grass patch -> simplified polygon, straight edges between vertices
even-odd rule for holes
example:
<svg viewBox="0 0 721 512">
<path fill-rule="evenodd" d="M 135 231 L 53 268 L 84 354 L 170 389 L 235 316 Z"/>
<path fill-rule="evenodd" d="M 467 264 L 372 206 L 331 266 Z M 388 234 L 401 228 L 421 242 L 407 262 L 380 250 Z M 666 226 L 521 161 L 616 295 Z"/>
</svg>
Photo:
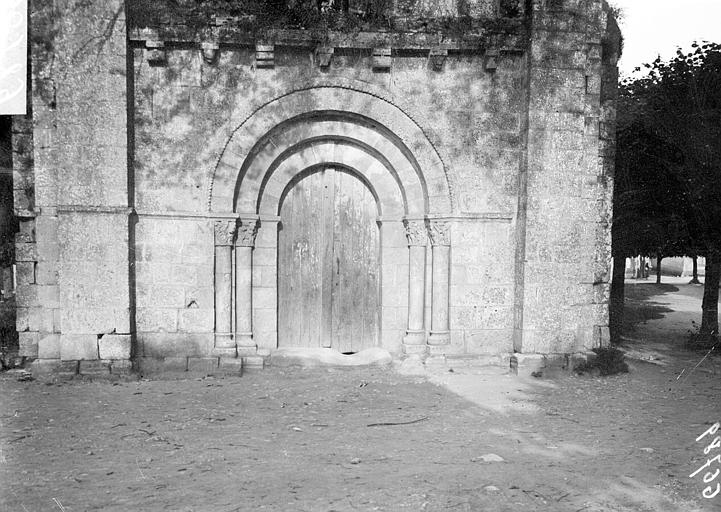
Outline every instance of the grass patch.
<svg viewBox="0 0 721 512">
<path fill-rule="evenodd" d="M 592 349 L 597 357 L 578 365 L 574 368 L 574 372 L 580 375 L 586 373 L 593 374 L 597 374 L 601 376 L 607 376 L 622 373 L 628 373 L 629 369 L 628 365 L 625 361 L 625 355 L 621 350 L 611 347 Z"/>
</svg>

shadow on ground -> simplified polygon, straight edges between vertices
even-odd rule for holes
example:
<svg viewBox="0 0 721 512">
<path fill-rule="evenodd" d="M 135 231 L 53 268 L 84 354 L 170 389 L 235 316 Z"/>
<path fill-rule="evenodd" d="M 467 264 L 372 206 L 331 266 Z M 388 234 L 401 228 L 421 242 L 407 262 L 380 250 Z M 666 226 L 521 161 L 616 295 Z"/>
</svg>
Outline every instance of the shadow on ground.
<svg viewBox="0 0 721 512">
<path fill-rule="evenodd" d="M 663 364 L 650 364 L 641 357 L 631 359 L 631 373 L 604 378 L 563 375 L 550 379 L 519 378 L 503 369 L 446 369 L 419 376 L 401 375 L 390 368 L 273 368 L 239 378 L 124 382 L 20 382 L 0 373 L 0 511 L 260 511 L 504 511 L 574 512 L 717 511 L 721 502 L 701 498 L 705 483 L 688 477 L 705 462 L 704 447 L 694 439 L 720 418 L 721 372 L 689 353 L 685 359 L 670 349 L 663 352 Z M 658 347 L 673 347 L 697 300 L 666 287 L 653 295 L 654 284 L 632 289 L 641 307 L 658 308 L 638 327 L 639 351 L 654 342 Z"/>
<path fill-rule="evenodd" d="M 624 334 L 628 335 L 636 332 L 638 328 L 650 320 L 663 319 L 665 314 L 673 311 L 666 303 L 649 300 L 650 298 L 678 292 L 679 287 L 669 284 L 642 283 L 632 284 L 627 283 L 625 287 L 625 301 L 624 306 L 623 329 Z"/>
</svg>

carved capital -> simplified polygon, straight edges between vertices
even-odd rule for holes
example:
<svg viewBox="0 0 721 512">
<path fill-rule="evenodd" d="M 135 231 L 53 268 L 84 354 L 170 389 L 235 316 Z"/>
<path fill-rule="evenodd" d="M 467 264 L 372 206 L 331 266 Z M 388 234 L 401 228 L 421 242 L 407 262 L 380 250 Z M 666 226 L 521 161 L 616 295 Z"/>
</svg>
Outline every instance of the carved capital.
<svg viewBox="0 0 721 512">
<path fill-rule="evenodd" d="M 404 221 L 404 225 L 409 246 L 426 246 L 428 240 L 427 231 L 424 222 L 419 220 L 417 221 L 409 221 Z"/>
<path fill-rule="evenodd" d="M 440 221 L 430 221 L 428 224 L 428 232 L 432 245 L 437 246 L 450 246 L 450 225 L 448 222 Z"/>
<path fill-rule="evenodd" d="M 222 220 L 214 222 L 214 237 L 216 246 L 232 246 L 236 223 L 235 220 Z"/>
<path fill-rule="evenodd" d="M 256 219 L 238 219 L 236 245 L 246 247 L 254 247 L 259 224 Z"/>
<path fill-rule="evenodd" d="M 207 41 L 201 43 L 201 52 L 203 59 L 206 64 L 211 65 L 217 63 L 219 52 L 219 44 L 214 41 Z"/>
</svg>

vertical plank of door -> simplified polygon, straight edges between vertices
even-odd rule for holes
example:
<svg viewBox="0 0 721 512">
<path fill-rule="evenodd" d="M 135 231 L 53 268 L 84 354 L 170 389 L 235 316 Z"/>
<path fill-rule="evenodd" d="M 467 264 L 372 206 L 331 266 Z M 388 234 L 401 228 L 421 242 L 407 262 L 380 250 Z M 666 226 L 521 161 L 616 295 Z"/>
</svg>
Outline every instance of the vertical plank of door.
<svg viewBox="0 0 721 512">
<path fill-rule="evenodd" d="M 324 331 L 322 322 L 325 308 L 323 292 L 326 271 L 324 265 L 325 258 L 324 245 L 327 236 L 324 230 L 319 230 L 317 226 L 321 226 L 325 219 L 324 210 L 325 199 L 324 194 L 324 173 L 319 171 L 301 180 L 307 183 L 306 190 L 307 200 L 302 213 L 302 226 L 308 240 L 308 253 L 306 265 L 304 287 L 306 291 L 302 300 L 304 304 L 304 325 L 307 336 L 304 346 L 315 347 L 324 347 Z"/>
<path fill-rule="evenodd" d="M 333 348 L 343 353 L 349 351 L 349 346 L 347 342 L 347 330 L 348 322 L 352 321 L 344 307 L 344 285 L 343 278 L 349 268 L 344 251 L 343 240 L 345 222 L 344 218 L 346 207 L 344 203 L 347 192 L 343 178 L 345 174 L 339 170 L 336 174 L 336 184 L 335 195 L 333 203 L 334 211 L 333 275 L 332 290 L 333 297 L 332 302 L 332 340 Z"/>
<path fill-rule="evenodd" d="M 322 253 L 321 278 L 322 282 L 321 301 L 321 317 L 320 321 L 321 347 L 332 347 L 332 337 L 333 281 L 334 267 L 333 263 L 334 221 L 335 177 L 336 171 L 330 167 L 321 172 L 322 178 L 321 188 L 322 194 L 321 221 L 316 224 L 321 235 L 320 246 Z"/>
<path fill-rule="evenodd" d="M 288 335 L 289 333 L 288 322 L 291 315 L 290 310 L 292 307 L 290 302 L 293 288 L 290 278 L 289 268 L 292 266 L 292 244 L 288 244 L 288 239 L 292 222 L 289 216 L 288 207 L 292 192 L 287 195 L 287 196 L 281 208 L 280 214 L 282 219 L 278 236 L 278 313 L 277 317 L 278 333 L 278 343 L 279 347 L 284 347 L 289 345 Z"/>
<path fill-rule="evenodd" d="M 282 227 L 279 236 L 278 274 L 279 278 L 278 289 L 279 302 L 278 327 L 279 347 L 299 346 L 301 341 L 301 321 L 302 315 L 297 295 L 301 286 L 300 273 L 292 270 L 301 267 L 300 254 L 297 241 L 297 227 L 295 223 L 295 213 L 300 189 L 293 189 L 287 196 L 281 209 Z"/>
<path fill-rule="evenodd" d="M 322 220 L 322 176 L 315 174 L 301 179 L 287 195 L 281 209 L 282 229 L 279 240 L 278 273 L 279 277 L 278 290 L 279 299 L 278 322 L 279 346 L 319 347 L 321 342 L 322 288 L 323 235 L 318 228 Z"/>
<path fill-rule="evenodd" d="M 353 210 L 354 182 L 359 180 L 344 172 L 338 172 L 335 205 L 334 253 L 335 271 L 333 288 L 334 294 L 333 301 L 334 347 L 341 352 L 354 352 L 353 345 L 353 338 L 357 335 L 355 331 L 362 319 L 357 317 L 362 313 L 353 308 L 354 297 L 363 291 L 355 287 L 356 282 L 353 277 L 355 266 L 353 259 L 353 240 L 357 234 L 358 227 L 354 221 L 355 217 Z"/>
<path fill-rule="evenodd" d="M 366 313 L 363 309 L 362 303 L 365 292 L 365 281 L 362 275 L 364 268 L 362 257 L 363 247 L 366 243 L 364 236 L 367 220 L 363 214 L 366 188 L 364 184 L 352 175 L 344 175 L 347 183 L 348 194 L 346 212 L 346 258 L 351 262 L 350 271 L 346 276 L 348 280 L 347 286 L 353 290 L 346 299 L 346 306 L 352 319 L 349 326 L 348 338 L 351 352 L 356 352 L 363 349 L 363 331 L 367 322 Z"/>
<path fill-rule="evenodd" d="M 353 176 L 344 172 L 337 172 L 336 190 L 334 259 L 335 265 L 333 289 L 333 347 L 342 352 L 356 352 L 375 345 L 377 340 L 377 314 L 378 230 L 376 222 L 376 207 L 374 198 L 364 183 Z"/>
</svg>

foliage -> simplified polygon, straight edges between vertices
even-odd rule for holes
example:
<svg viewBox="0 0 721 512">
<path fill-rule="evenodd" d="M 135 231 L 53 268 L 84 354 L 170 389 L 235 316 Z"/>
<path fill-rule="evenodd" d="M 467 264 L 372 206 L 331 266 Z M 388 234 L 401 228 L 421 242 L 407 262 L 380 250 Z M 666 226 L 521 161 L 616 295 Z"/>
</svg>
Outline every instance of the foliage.
<svg viewBox="0 0 721 512">
<path fill-rule="evenodd" d="M 721 247 L 721 206 L 717 199 L 721 192 L 721 88 L 721 45 L 710 43 L 694 44 L 692 53 L 686 54 L 678 50 L 676 58 L 668 62 L 661 62 L 660 58 L 646 66 L 648 74 L 640 78 L 628 79 L 622 83 L 619 123 L 619 148 L 627 158 L 641 145 L 645 151 L 629 163 L 657 169 L 659 180 L 679 189 L 681 201 L 675 201 L 679 205 L 672 213 L 685 221 L 690 233 L 704 250 Z M 623 147 L 626 140 L 636 143 L 636 147 Z"/>
<path fill-rule="evenodd" d="M 503 30 L 509 24 L 516 26 L 524 13 L 523 0 L 502 0 L 499 6 L 501 20 L 477 20 L 468 16 L 467 2 L 458 2 L 458 15 L 451 14 L 438 5 L 437 14 L 429 13 L 427 4 L 420 14 L 416 0 L 404 0 L 393 4 L 388 0 L 129 0 L 126 7 L 129 24 L 139 27 L 173 24 L 174 20 L 191 29 L 204 29 L 212 18 L 234 18 L 234 23 L 240 22 L 244 30 L 256 33 L 271 28 L 301 29 L 325 31 L 332 30 L 354 33 L 361 30 L 380 31 L 395 30 L 429 32 L 441 32 L 458 37 L 490 30 Z"/>
<path fill-rule="evenodd" d="M 623 19 L 625 14 L 623 9 L 612 2 L 609 2 L 609 9 L 611 14 L 616 21 L 619 22 Z"/>
<path fill-rule="evenodd" d="M 714 351 L 721 348 L 721 340 L 717 337 L 711 336 L 701 331 L 700 327 L 696 322 L 691 320 L 692 328 L 688 330 L 684 345 L 685 348 L 691 350 L 707 350 Z"/>
<path fill-rule="evenodd" d="M 0 268 L 9 267 L 14 263 L 14 241 L 0 243 Z"/>
<path fill-rule="evenodd" d="M 718 276 L 721 271 L 721 187 L 721 44 L 704 42 L 692 44 L 693 50 L 686 55 L 679 49 L 675 58 L 663 63 L 660 58 L 645 66 L 647 73 L 644 77 L 626 79 L 621 85 L 618 122 L 618 171 L 615 204 L 614 252 L 628 255 L 630 251 L 648 253 L 703 255 L 707 257 L 707 275 L 704 294 L 701 332 L 715 336 L 718 329 Z"/>
<path fill-rule="evenodd" d="M 675 59 L 664 64 L 660 59 L 646 65 L 649 74 L 640 78 L 627 79 L 621 85 L 618 122 L 618 159 L 615 196 L 617 240 L 626 246 L 625 254 L 652 254 L 665 244 L 663 255 L 699 254 L 721 245 L 721 208 L 715 199 L 721 191 L 721 107 L 721 46 L 715 43 L 694 44 L 695 50 L 686 56 L 679 50 Z"/>
<path fill-rule="evenodd" d="M 237 18 L 246 20 L 251 28 L 255 30 L 272 27 L 311 29 L 321 28 L 343 30 L 355 30 L 375 26 L 389 26 L 386 17 L 386 0 L 368 0 L 364 2 L 353 2 L 352 6 L 348 0 L 159 0 L 132 0 L 127 3 L 128 20 L 135 26 L 153 26 L 176 18 L 191 26 L 200 27 L 206 25 L 209 16 Z"/>
<path fill-rule="evenodd" d="M 622 373 L 627 373 L 629 369 L 628 365 L 625 361 L 625 355 L 621 350 L 611 347 L 599 348 L 593 350 L 597 357 L 580 364 L 573 371 L 579 374 L 597 372 L 602 376 L 607 376 Z"/>
</svg>

